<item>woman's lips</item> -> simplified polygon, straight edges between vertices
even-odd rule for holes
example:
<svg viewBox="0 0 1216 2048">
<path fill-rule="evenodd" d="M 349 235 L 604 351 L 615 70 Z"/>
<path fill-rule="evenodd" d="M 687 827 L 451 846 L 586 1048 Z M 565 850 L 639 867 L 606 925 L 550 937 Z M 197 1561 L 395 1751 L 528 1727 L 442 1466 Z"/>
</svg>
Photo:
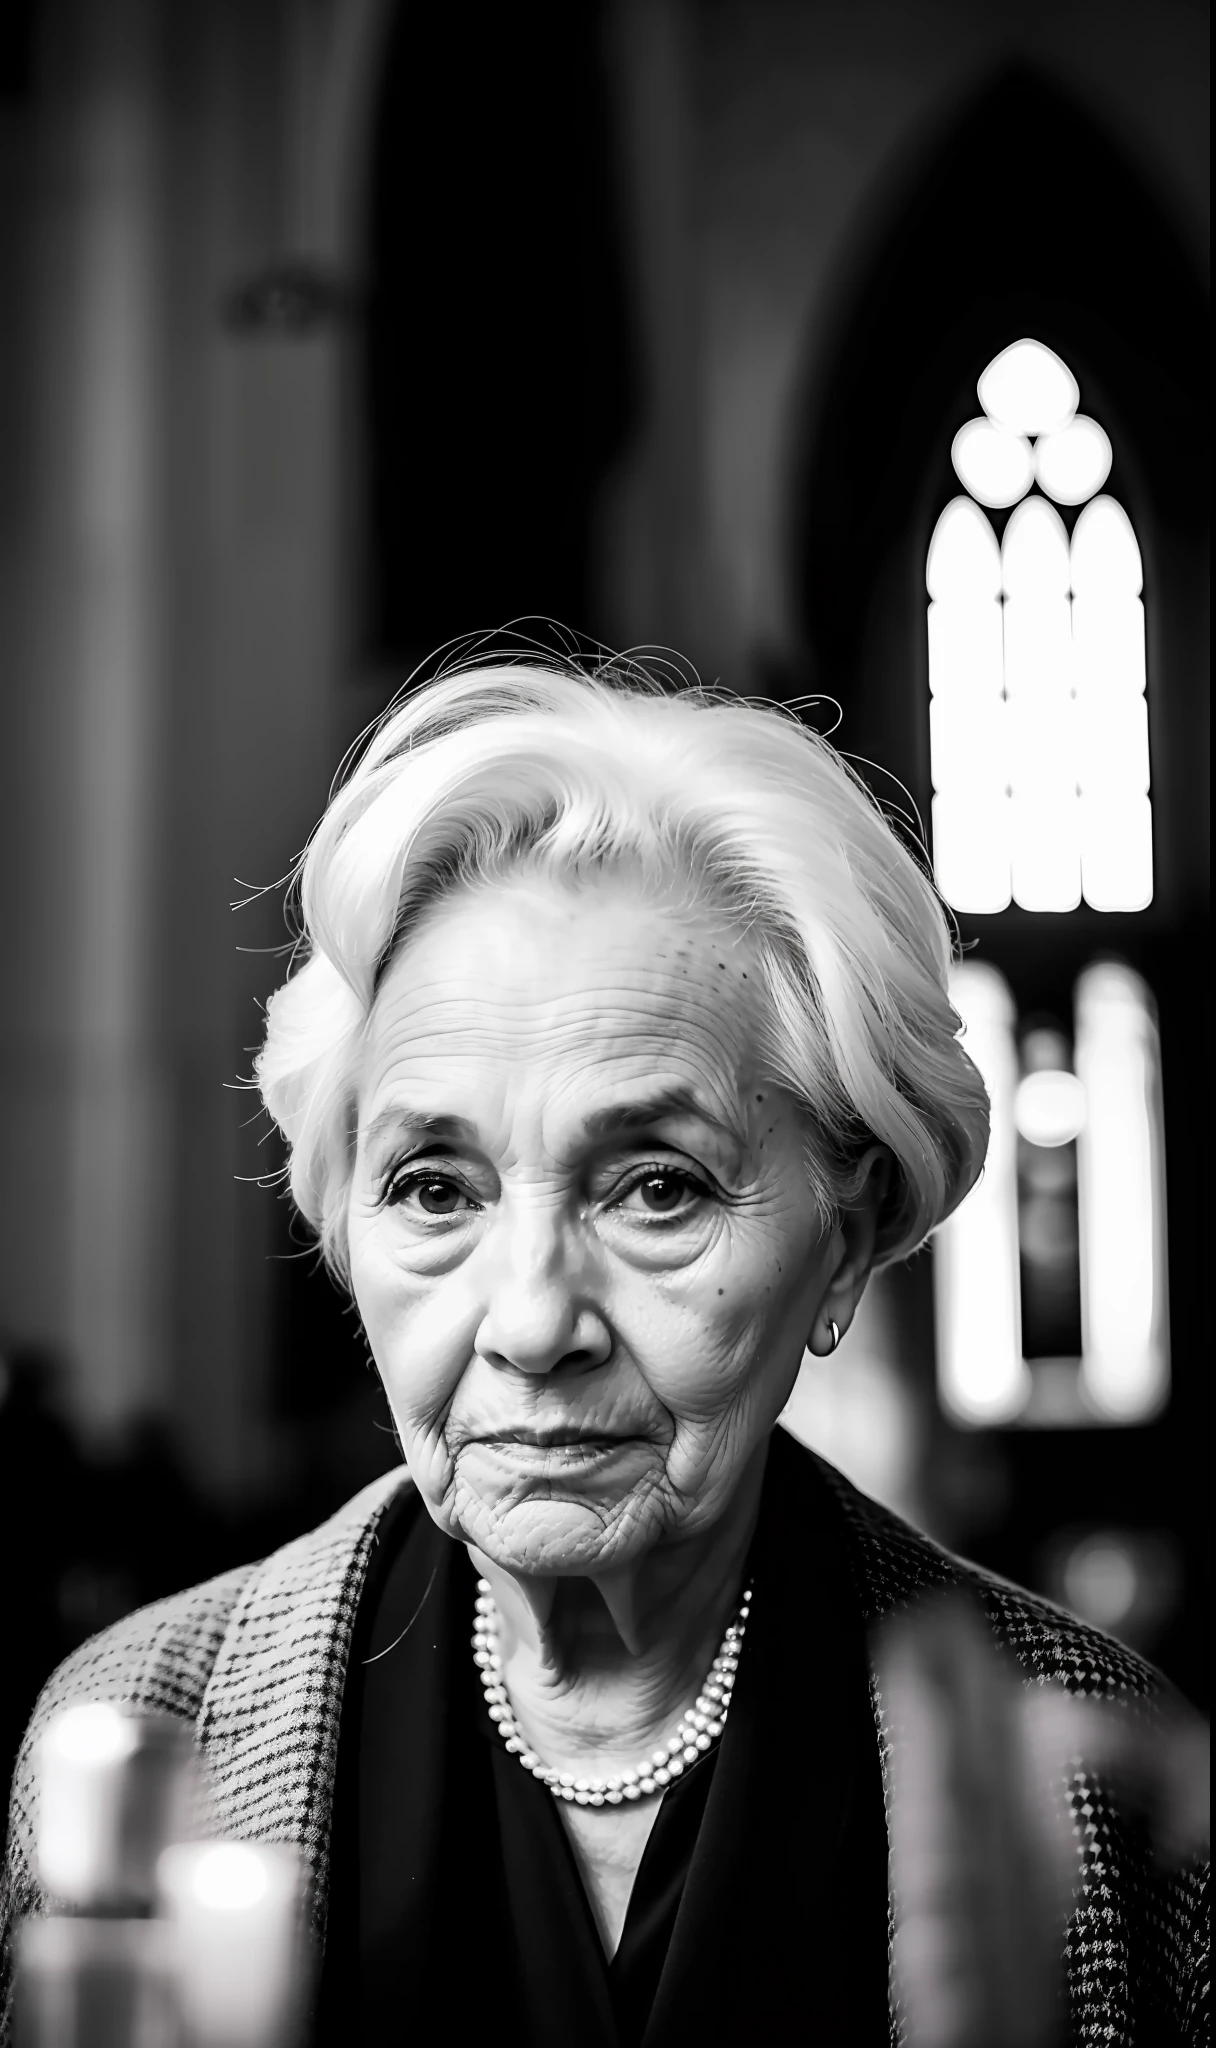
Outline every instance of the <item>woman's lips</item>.
<svg viewBox="0 0 1216 2048">
<path fill-rule="evenodd" d="M 467 1448 L 501 1459 L 507 1465 L 553 1470 L 557 1465 L 572 1470 L 579 1468 L 587 1469 L 608 1461 L 637 1444 L 637 1437 L 567 1430 L 548 1431 L 508 1431 L 474 1439 Z"/>
<path fill-rule="evenodd" d="M 594 1446 L 622 1443 L 630 1439 L 623 1436 L 606 1432 L 556 1428 L 552 1430 L 517 1430 L 497 1432 L 477 1440 L 497 1444 L 514 1444 L 546 1449 L 575 1445 Z"/>
</svg>

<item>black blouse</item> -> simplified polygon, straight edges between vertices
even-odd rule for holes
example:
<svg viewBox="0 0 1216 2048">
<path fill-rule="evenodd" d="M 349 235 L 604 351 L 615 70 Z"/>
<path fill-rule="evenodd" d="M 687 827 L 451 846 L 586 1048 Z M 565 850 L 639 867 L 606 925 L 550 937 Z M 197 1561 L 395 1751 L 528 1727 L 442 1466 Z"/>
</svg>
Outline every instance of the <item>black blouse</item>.
<svg viewBox="0 0 1216 2048">
<path fill-rule="evenodd" d="M 667 1790 L 642 1856 L 617 1953 L 606 1959 L 569 1840 L 553 1797 L 508 1754 L 487 1716 L 470 1645 L 476 1575 L 463 1548 L 437 1530 L 411 1489 L 398 1496 L 383 1518 L 360 1606 L 343 1704 L 332 1842 L 331 1905 L 319 2005 L 319 2042 L 395 2044 L 441 2037 L 531 2048 L 670 2048 L 680 2044 L 883 2044 L 887 2038 L 887 1845 L 877 1742 L 858 1602 L 849 1583 L 838 1509 L 807 1454 L 780 1430 L 773 1437 L 749 1568 L 756 1589 L 728 1727 L 720 1745 Z"/>
</svg>

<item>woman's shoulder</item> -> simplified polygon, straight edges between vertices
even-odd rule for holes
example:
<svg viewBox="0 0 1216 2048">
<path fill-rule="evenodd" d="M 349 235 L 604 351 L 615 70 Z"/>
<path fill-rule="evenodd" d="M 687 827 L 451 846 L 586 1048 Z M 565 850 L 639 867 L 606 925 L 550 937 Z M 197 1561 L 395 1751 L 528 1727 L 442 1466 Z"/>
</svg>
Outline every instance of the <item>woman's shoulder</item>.
<svg viewBox="0 0 1216 2048">
<path fill-rule="evenodd" d="M 274 1551 L 135 1610 L 82 1644 L 59 1665 L 42 1689 L 30 1726 L 30 1736 L 62 1707 L 81 1700 L 104 1700 L 194 1719 L 226 1636 L 243 1604 L 254 1600 L 278 1610 L 284 1599 L 304 1597 L 311 1586 L 323 1595 L 336 1577 L 345 1578 L 372 1534 L 381 1509 L 409 1481 L 397 1470 L 372 1482 L 319 1524 Z"/>
<path fill-rule="evenodd" d="M 39 1801 L 38 1751 L 41 1739 L 58 1712 L 75 1705 L 104 1700 L 146 1712 L 168 1713 L 191 1724 L 196 1719 L 222 1639 L 256 1565 L 250 1563 L 134 1611 L 85 1642 L 60 1663 L 43 1685 L 18 1751 L 10 1787 L 6 1851 L 0 1875 L 0 2039 L 6 2038 L 16 1924 L 43 1906 L 35 1856 Z"/>
<path fill-rule="evenodd" d="M 982 1608 L 997 1639 L 1015 1656 L 1027 1678 L 1039 1683 L 1058 1682 L 1069 1692 L 1147 1700 L 1171 1689 L 1161 1673 L 1129 1647 L 1043 1597 L 959 1555 L 897 1513 L 863 1493 L 848 1478 L 808 1448 L 791 1440 L 808 1484 L 820 1483 L 835 1504 L 867 1626 L 875 1627 L 933 1595 L 952 1589 L 968 1595 Z"/>
<path fill-rule="evenodd" d="M 799 1445 L 792 1466 L 797 1482 L 830 1500 L 871 1642 L 874 1710 L 888 1772 L 894 1748 L 908 1738 L 891 1700 L 892 1637 L 883 1648 L 883 1627 L 953 1592 L 983 1616 L 992 1639 L 1015 1666 L 1028 1692 L 1069 1694 L 1082 1713 L 1036 1717 L 1042 1761 L 1054 1753 L 1073 1828 L 1079 1883 L 1067 1937 L 1066 1960 L 1074 2014 L 1090 2015 L 1077 2037 L 1123 2037 L 1139 2023 L 1146 2039 L 1206 2041 L 1208 1858 L 1206 1844 L 1206 1731 L 1163 1674 L 1129 1647 L 1056 1605 L 951 1551 L 898 1514 L 864 1494 L 836 1469 Z M 953 1687 L 958 1728 L 986 1695 L 974 1686 L 981 1636 L 953 1625 L 931 1630 L 928 1658 Z M 1179 1839 L 1162 1861 L 1155 1855 L 1145 1818 L 1150 1809 Z M 995 1753 L 985 1740 L 986 1767 Z"/>
<path fill-rule="evenodd" d="M 27 1751 L 53 1716 L 65 1707 L 84 1701 L 102 1700 L 191 1719 L 196 1714 L 219 1647 L 238 1603 L 261 1562 L 256 1559 L 132 1611 L 80 1645 L 55 1668 L 40 1692 L 22 1748 Z"/>
<path fill-rule="evenodd" d="M 334 1670 L 342 1661 L 369 1556 L 384 1509 L 410 1485 L 403 1468 L 378 1478 L 317 1526 L 269 1554 L 133 1611 L 81 1645 L 58 1666 L 43 1686 L 21 1744 L 11 1787 L 7 1865 L 0 1882 L 0 1950 L 13 1915 L 32 1910 L 37 1902 L 32 1862 L 38 1799 L 37 1748 L 43 1733 L 57 1712 L 76 1703 L 103 1701 L 176 1717 L 206 1735 L 205 1722 L 220 1721 L 249 1686 L 251 1667 L 272 1679 L 288 1704 L 308 1704 L 318 1669 Z"/>
</svg>

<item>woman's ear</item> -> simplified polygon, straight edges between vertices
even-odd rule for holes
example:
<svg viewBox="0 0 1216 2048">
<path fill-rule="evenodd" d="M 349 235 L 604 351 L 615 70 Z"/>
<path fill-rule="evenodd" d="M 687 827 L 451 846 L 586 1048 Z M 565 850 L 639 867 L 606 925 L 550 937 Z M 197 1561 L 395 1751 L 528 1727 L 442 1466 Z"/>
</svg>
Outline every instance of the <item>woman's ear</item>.
<svg viewBox="0 0 1216 2048">
<path fill-rule="evenodd" d="M 891 1185 L 895 1162 L 889 1148 L 875 1142 L 859 1160 L 860 1188 L 839 1215 L 832 1239 L 835 1262 L 806 1346 L 815 1356 L 828 1356 L 850 1325 L 872 1269 L 881 1214 Z"/>
</svg>

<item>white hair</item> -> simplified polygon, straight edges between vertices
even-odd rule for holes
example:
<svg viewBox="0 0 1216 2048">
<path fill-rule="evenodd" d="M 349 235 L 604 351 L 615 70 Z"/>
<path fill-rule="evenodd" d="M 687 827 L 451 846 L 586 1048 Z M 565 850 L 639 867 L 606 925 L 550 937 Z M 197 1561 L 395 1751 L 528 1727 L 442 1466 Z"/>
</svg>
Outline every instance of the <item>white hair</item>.
<svg viewBox="0 0 1216 2048">
<path fill-rule="evenodd" d="M 879 1223 L 879 1260 L 906 1257 L 960 1201 L 982 1169 L 989 1108 L 982 1081 L 956 1038 L 961 1024 L 947 997 L 951 932 L 931 881 L 843 758 L 788 711 L 695 686 L 671 691 L 635 663 L 589 673 L 571 662 L 517 660 L 462 667 L 429 683 L 383 715 L 352 772 L 339 784 L 295 872 L 302 928 L 292 974 L 271 998 L 255 1074 L 265 1104 L 288 1142 L 290 1189 L 335 1275 L 348 1280 L 346 1226 L 362 1049 L 382 977 L 425 915 L 450 893 L 526 870 L 572 881 L 627 867 L 663 902 L 686 890 L 721 923 L 746 934 L 758 962 L 766 1065 L 808 1119 L 807 1171 L 826 1218 L 856 1194 L 859 1159 L 878 1140 L 896 1163 Z"/>
</svg>

